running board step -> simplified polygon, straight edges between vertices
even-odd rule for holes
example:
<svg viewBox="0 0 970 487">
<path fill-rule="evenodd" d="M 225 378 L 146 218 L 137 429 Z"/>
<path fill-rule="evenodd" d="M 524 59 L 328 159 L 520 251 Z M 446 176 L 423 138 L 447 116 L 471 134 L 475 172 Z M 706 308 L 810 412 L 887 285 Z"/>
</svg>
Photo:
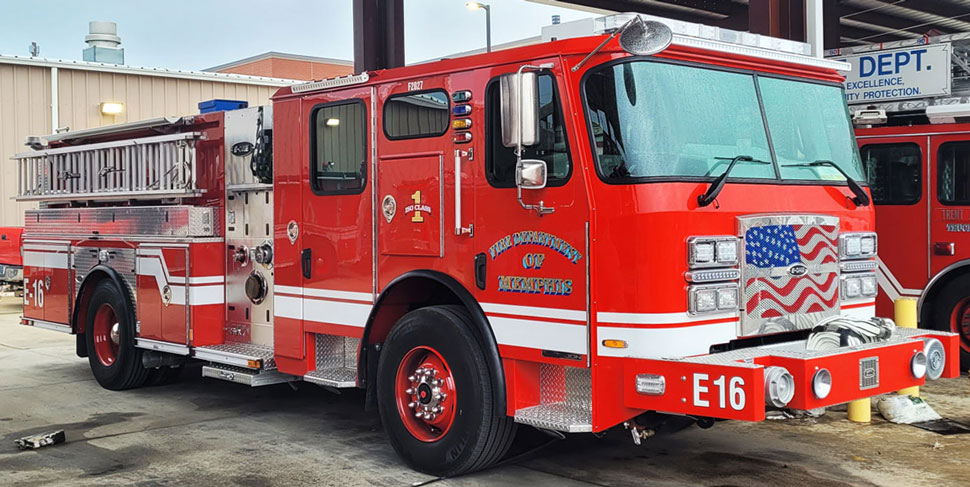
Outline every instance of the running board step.
<svg viewBox="0 0 970 487">
<path fill-rule="evenodd" d="M 307 382 L 337 388 L 353 388 L 357 386 L 357 370 L 349 368 L 339 367 L 312 371 L 304 375 L 303 379 Z"/>
<path fill-rule="evenodd" d="M 320 385 L 337 388 L 353 388 L 357 386 L 357 360 L 360 338 L 321 334 L 316 334 L 314 339 L 315 351 L 315 370 L 309 372 L 303 377 L 305 381 Z"/>
<path fill-rule="evenodd" d="M 291 382 L 299 380 L 297 376 L 290 375 L 281 373 L 275 370 L 265 370 L 257 371 L 246 368 L 220 364 L 211 364 L 202 367 L 202 377 L 213 378 L 255 387 Z"/>
<path fill-rule="evenodd" d="M 514 416 L 515 422 L 544 429 L 572 433 L 592 432 L 592 417 L 591 410 L 583 407 L 560 403 L 553 403 L 534 406 L 517 410 Z"/>
<path fill-rule="evenodd" d="M 194 348 L 193 355 L 196 359 L 257 370 L 276 370 L 273 348 L 254 344 L 238 343 L 228 343 L 225 344 Z"/>
</svg>

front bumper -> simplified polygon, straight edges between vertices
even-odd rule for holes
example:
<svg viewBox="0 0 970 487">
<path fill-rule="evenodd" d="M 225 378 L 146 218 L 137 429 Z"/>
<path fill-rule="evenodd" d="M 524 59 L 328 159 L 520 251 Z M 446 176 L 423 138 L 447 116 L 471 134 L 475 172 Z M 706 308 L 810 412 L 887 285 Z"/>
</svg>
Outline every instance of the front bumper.
<svg viewBox="0 0 970 487">
<path fill-rule="evenodd" d="M 765 395 L 765 371 L 767 367 L 784 367 L 794 379 L 794 395 L 785 407 L 793 409 L 811 409 L 830 406 L 924 384 L 925 378 L 914 378 L 910 365 L 914 354 L 925 349 L 922 336 L 939 339 L 946 351 L 942 377 L 951 378 L 959 376 L 959 342 L 956 334 L 916 329 L 897 328 L 893 337 L 885 341 L 823 351 L 808 351 L 803 341 L 749 348 L 676 360 L 627 359 L 623 369 L 624 406 L 629 408 L 717 418 L 756 421 L 764 420 L 767 407 Z M 637 375 L 661 376 L 664 387 L 663 394 L 645 394 L 636 390 Z M 824 368 L 831 372 L 831 392 L 824 398 L 817 398 L 812 389 L 812 380 L 816 372 Z"/>
</svg>

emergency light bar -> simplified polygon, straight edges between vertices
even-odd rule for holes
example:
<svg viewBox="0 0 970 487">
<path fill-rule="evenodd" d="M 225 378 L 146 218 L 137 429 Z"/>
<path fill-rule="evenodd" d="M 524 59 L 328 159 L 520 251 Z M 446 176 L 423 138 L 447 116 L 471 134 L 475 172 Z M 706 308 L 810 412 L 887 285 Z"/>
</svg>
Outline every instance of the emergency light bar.
<svg viewBox="0 0 970 487">
<path fill-rule="evenodd" d="M 611 33 L 623 26 L 632 16 L 639 15 L 642 19 L 660 22 L 668 26 L 674 34 L 673 44 L 791 63 L 842 71 L 850 70 L 848 63 L 811 56 L 811 48 L 809 44 L 712 26 L 635 13 L 623 13 L 546 26 L 542 28 L 542 41 L 591 36 Z"/>
</svg>

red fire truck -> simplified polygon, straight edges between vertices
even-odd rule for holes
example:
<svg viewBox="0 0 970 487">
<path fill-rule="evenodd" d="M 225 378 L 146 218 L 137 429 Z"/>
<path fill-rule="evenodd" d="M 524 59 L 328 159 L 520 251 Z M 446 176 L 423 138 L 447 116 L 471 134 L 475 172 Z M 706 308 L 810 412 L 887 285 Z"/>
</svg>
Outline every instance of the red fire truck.
<svg viewBox="0 0 970 487">
<path fill-rule="evenodd" d="M 877 300 L 877 312 L 884 315 L 891 312 L 894 300 L 900 297 L 918 298 L 920 327 L 949 331 L 961 334 L 962 370 L 970 368 L 970 235 L 970 113 L 970 32 L 829 52 L 836 57 L 852 56 L 864 74 L 873 71 L 869 81 L 879 78 L 879 69 L 888 74 L 882 78 L 903 80 L 899 73 L 909 69 L 908 76 L 916 78 L 920 83 L 896 93 L 878 88 L 863 91 L 863 98 L 850 100 L 850 108 L 876 211 L 877 231 L 879 236 L 878 279 L 881 292 Z M 938 89 L 937 94 L 927 93 L 927 88 Z M 881 94 L 890 95 L 888 100 L 880 99 Z"/>
<path fill-rule="evenodd" d="M 623 15 L 592 19 L 585 27 L 565 24 L 550 43 L 300 84 L 278 90 L 269 106 L 54 134 L 38 149 L 17 155 L 21 200 L 43 202 L 40 209 L 27 211 L 24 247 L 27 279 L 23 324 L 77 334 L 77 354 L 86 356 L 100 385 L 118 391 L 163 378 L 188 360 L 203 361 L 202 375 L 252 386 L 300 381 L 336 388 L 365 388 L 368 405 L 376 405 L 394 449 L 413 469 L 450 476 L 488 466 L 505 454 L 518 424 L 560 432 L 601 432 L 622 424 L 638 443 L 665 417 L 679 416 L 709 427 L 715 419 L 764 420 L 767 408 L 813 409 L 958 375 L 956 334 L 895 328 L 893 321 L 873 317 L 876 246 L 873 213 L 840 84 L 842 63 L 809 57 L 802 44 L 688 24 Z"/>
<path fill-rule="evenodd" d="M 23 279 L 23 265 L 21 252 L 23 227 L 0 227 L 0 284 L 8 284 L 16 286 L 21 286 Z"/>
</svg>

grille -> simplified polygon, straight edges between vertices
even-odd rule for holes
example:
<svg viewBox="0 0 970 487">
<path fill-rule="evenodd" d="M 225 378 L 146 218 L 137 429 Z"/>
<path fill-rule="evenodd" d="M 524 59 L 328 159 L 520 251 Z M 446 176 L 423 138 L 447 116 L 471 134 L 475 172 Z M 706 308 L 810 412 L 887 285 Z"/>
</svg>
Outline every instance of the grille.
<svg viewBox="0 0 970 487">
<path fill-rule="evenodd" d="M 862 358 L 859 363 L 859 376 L 860 390 L 865 390 L 875 388 L 879 386 L 879 368 L 878 357 Z"/>
<path fill-rule="evenodd" d="M 811 327 L 822 318 L 839 312 L 838 218 L 825 215 L 771 215 L 739 218 L 739 225 L 744 244 L 744 256 L 741 281 L 743 287 L 742 300 L 743 313 L 740 334 L 744 336 L 781 332 Z"/>
</svg>

